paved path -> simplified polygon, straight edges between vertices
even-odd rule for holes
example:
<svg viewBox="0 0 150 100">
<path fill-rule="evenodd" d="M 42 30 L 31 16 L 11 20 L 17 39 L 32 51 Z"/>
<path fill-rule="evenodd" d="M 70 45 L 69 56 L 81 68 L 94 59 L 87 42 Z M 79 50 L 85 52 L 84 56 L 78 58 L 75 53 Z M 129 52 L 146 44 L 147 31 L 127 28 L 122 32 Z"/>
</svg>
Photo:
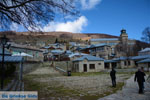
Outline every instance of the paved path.
<svg viewBox="0 0 150 100">
<path fill-rule="evenodd" d="M 97 99 L 100 100 L 150 100 L 150 83 L 146 82 L 145 83 L 145 89 L 146 89 L 144 94 L 138 94 L 138 87 L 137 82 L 134 82 L 134 76 L 131 77 L 131 78 L 126 81 L 126 84 L 121 91 L 118 91 L 117 93 L 107 96 L 103 98 Z"/>
</svg>

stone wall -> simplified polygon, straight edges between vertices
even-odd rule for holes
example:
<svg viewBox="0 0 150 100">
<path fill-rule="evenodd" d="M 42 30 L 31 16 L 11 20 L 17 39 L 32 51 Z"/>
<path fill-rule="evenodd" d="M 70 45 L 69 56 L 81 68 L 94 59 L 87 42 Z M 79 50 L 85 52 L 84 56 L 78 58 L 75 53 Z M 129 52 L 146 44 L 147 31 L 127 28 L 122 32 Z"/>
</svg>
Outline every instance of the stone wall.
<svg viewBox="0 0 150 100">
<path fill-rule="evenodd" d="M 54 63 L 54 67 L 58 67 L 67 71 L 67 62 L 68 62 L 68 70 L 71 70 L 73 65 L 72 62 L 73 61 L 59 61 L 60 62 L 57 61 L 52 62 Z"/>
<path fill-rule="evenodd" d="M 38 67 L 41 67 L 39 66 L 43 64 L 39 62 L 36 63 L 23 63 L 23 73 L 29 73 L 30 72 Z"/>
</svg>

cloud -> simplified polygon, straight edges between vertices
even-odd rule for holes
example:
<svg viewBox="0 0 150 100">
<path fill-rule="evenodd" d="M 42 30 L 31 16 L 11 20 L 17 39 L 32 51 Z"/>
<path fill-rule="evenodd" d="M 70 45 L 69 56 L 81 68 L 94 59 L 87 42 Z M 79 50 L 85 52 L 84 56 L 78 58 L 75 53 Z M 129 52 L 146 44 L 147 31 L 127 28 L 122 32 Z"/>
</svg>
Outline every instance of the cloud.
<svg viewBox="0 0 150 100">
<path fill-rule="evenodd" d="M 10 27 L 10 30 L 13 31 L 17 31 L 19 29 L 19 25 L 15 23 L 12 23 Z"/>
<path fill-rule="evenodd" d="M 94 8 L 97 4 L 98 4 L 103 0 L 80 0 L 82 7 L 82 9 L 87 10 Z"/>
<path fill-rule="evenodd" d="M 88 21 L 85 16 L 82 16 L 77 19 L 78 20 L 71 21 L 65 22 L 67 23 L 61 22 L 63 23 L 59 22 L 51 22 L 42 28 L 41 30 L 45 32 L 56 31 L 64 31 L 69 32 L 78 33 L 82 32 L 84 26 L 85 27 L 87 25 L 87 21 Z"/>
</svg>

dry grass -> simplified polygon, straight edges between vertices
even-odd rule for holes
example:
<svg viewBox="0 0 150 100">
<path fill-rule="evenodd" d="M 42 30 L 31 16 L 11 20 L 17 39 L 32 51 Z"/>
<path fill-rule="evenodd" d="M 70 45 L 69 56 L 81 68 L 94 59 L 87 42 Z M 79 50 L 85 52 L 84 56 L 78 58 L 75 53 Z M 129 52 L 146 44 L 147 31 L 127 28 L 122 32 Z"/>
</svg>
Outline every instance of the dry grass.
<svg viewBox="0 0 150 100">
<path fill-rule="evenodd" d="M 26 91 L 30 90 L 34 91 L 38 91 L 39 95 L 39 99 L 42 99 L 57 100 L 61 98 L 61 100 L 66 100 L 70 99 L 75 100 L 97 100 L 97 99 L 113 93 L 121 89 L 124 84 L 124 80 L 128 79 L 131 75 L 129 74 L 117 74 L 117 86 L 116 88 L 112 88 L 111 86 L 111 82 L 110 77 L 108 73 L 86 73 L 84 76 L 84 73 L 73 73 L 71 77 L 64 76 L 58 75 L 52 75 L 56 73 L 47 73 L 47 71 L 51 69 L 52 71 L 52 69 L 47 67 L 43 67 L 42 69 L 40 68 L 29 74 L 24 76 L 25 85 L 25 89 Z M 46 70 L 47 68 L 48 70 Z M 42 71 L 39 71 L 40 70 Z"/>
</svg>

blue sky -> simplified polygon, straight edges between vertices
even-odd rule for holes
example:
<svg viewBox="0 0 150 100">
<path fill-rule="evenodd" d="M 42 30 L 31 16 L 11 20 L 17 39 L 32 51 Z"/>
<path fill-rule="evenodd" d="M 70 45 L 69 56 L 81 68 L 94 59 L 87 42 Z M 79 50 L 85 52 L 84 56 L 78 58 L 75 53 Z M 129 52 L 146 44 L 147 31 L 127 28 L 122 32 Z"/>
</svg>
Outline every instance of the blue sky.
<svg viewBox="0 0 150 100">
<path fill-rule="evenodd" d="M 145 28 L 146 27 L 150 26 L 150 0 L 103 0 L 94 8 L 86 11 L 82 11 L 82 13 L 88 20 L 88 25 L 84 28 L 83 33 L 105 33 L 115 35 L 120 35 L 120 31 L 122 28 L 126 29 L 129 36 L 129 38 L 138 39 L 142 38 L 141 37 L 141 34 L 142 32 Z"/>
<path fill-rule="evenodd" d="M 75 19 L 74 18 L 70 16 L 66 16 L 65 19 L 61 17 L 62 18 L 56 18 L 53 22 L 49 22 L 48 24 L 41 28 L 41 30 L 46 32 L 53 31 L 66 31 L 76 33 L 104 33 L 118 36 L 120 35 L 120 31 L 122 28 L 126 29 L 127 32 L 129 36 L 129 38 L 141 40 L 140 39 L 142 35 L 142 31 L 147 27 L 150 26 L 150 0 L 77 0 L 81 14 L 81 16 Z M 14 31 L 25 31 L 23 28 L 13 23 L 10 29 Z"/>
</svg>

